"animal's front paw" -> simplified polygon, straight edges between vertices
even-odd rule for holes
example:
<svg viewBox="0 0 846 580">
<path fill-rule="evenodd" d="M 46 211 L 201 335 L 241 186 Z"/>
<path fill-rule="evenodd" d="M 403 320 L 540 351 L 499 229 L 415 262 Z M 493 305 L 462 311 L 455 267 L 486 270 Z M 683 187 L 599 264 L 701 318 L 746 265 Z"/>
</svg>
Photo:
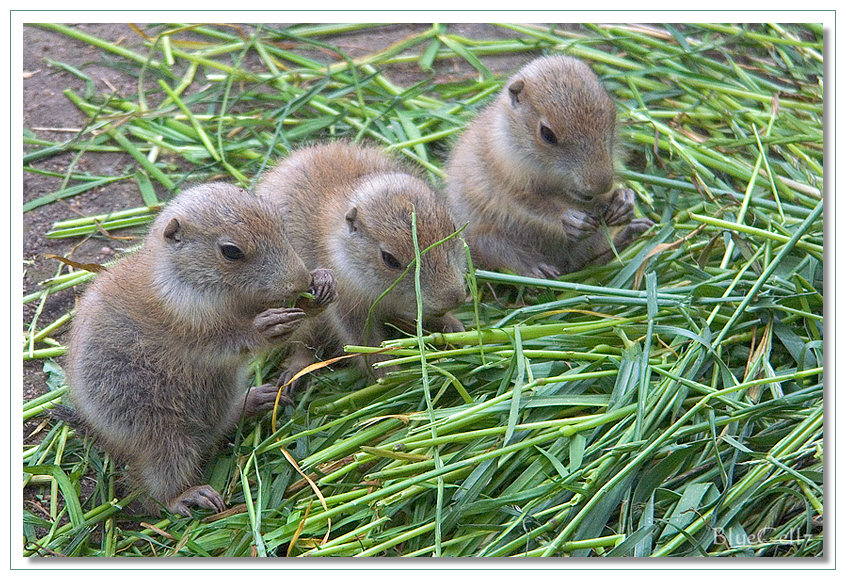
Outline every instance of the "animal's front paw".
<svg viewBox="0 0 846 580">
<path fill-rule="evenodd" d="M 574 208 L 569 208 L 563 212 L 561 219 L 565 233 L 570 240 L 580 240 L 585 238 L 596 232 L 599 225 L 599 221 L 596 216 Z"/>
<path fill-rule="evenodd" d="M 295 405 L 294 394 L 300 383 L 304 381 L 307 377 L 300 377 L 296 380 L 292 381 L 293 377 L 300 371 L 290 368 L 282 372 L 277 382 L 277 389 L 281 387 L 282 391 L 280 401 L 285 398 L 286 404 Z"/>
<path fill-rule="evenodd" d="M 178 496 L 167 503 L 167 509 L 173 513 L 182 515 L 186 517 L 191 517 L 190 505 L 194 505 L 203 508 L 207 508 L 219 513 L 225 509 L 225 504 L 220 494 L 208 484 L 188 488 Z"/>
<path fill-rule="evenodd" d="M 603 218 L 608 226 L 624 225 L 632 221 L 634 214 L 634 206 L 635 194 L 633 190 L 625 188 L 621 188 L 613 191 L 609 204 L 605 210 Z"/>
<path fill-rule="evenodd" d="M 287 340 L 290 336 L 298 327 L 306 317 L 306 313 L 301 308 L 273 308 L 265 311 L 256 316 L 254 320 L 254 325 L 258 332 L 269 340 L 277 342 Z"/>
<path fill-rule="evenodd" d="M 331 269 L 315 269 L 311 274 L 311 282 L 307 291 L 312 294 L 313 298 L 302 296 L 296 300 L 295 307 L 299 308 L 305 311 L 308 316 L 315 316 L 337 299 L 336 282 L 333 273 Z"/>
<path fill-rule="evenodd" d="M 446 314 L 439 317 L 428 319 L 426 326 L 431 332 L 446 333 L 461 332 L 465 331 L 464 325 L 454 316 L 450 314 Z"/>
<path fill-rule="evenodd" d="M 259 386 L 251 388 L 248 393 L 244 413 L 245 416 L 256 415 L 265 413 L 274 408 L 278 395 L 280 406 L 292 405 L 293 401 L 290 397 L 288 393 L 284 391 L 280 394 L 279 391 L 280 387 L 272 384 L 264 384 Z"/>
<path fill-rule="evenodd" d="M 311 272 L 312 280 L 309 290 L 315 297 L 314 302 L 319 307 L 324 307 L 333 302 L 337 299 L 336 282 L 331 269 L 317 269 Z"/>
<path fill-rule="evenodd" d="M 621 250 L 635 241 L 644 233 L 651 228 L 654 224 L 649 218 L 639 218 L 633 220 L 625 226 L 622 230 L 618 232 L 614 238 L 614 244 L 616 249 Z"/>
<path fill-rule="evenodd" d="M 532 277 L 544 279 L 553 279 L 558 278 L 561 274 L 558 268 L 549 264 L 542 262 L 532 264 L 526 269 L 525 274 Z"/>
</svg>

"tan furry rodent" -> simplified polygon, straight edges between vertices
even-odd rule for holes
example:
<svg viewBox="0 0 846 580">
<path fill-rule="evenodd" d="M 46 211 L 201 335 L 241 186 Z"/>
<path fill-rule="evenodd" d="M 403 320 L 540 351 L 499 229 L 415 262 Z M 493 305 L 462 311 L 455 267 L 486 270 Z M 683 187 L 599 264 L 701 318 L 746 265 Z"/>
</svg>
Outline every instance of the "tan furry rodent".
<svg viewBox="0 0 846 580">
<path fill-rule="evenodd" d="M 309 321 L 294 339 L 301 340 L 285 376 L 289 377 L 314 361 L 314 347 L 323 346 L 326 354 L 335 354 L 343 344 L 379 345 L 388 335 L 386 324 L 407 324 L 418 319 L 413 270 L 375 306 L 368 328 L 368 311 L 384 291 L 388 289 L 414 259 L 411 225 L 412 205 L 416 210 L 419 250 L 454 234 L 456 227 L 443 201 L 419 178 L 410 174 L 405 166 L 383 155 L 378 149 L 340 142 L 299 149 L 265 175 L 257 184 L 256 193 L 273 201 L 283 211 L 286 230 L 293 246 L 308 268 L 330 268 L 335 274 L 338 299 L 320 315 Z M 466 259 L 461 240 L 453 238 L 423 255 L 421 261 L 421 285 L 424 325 L 429 330 L 439 332 L 462 331 L 464 326 L 448 312 L 463 302 L 466 295 L 465 285 Z M 368 357 L 368 363 L 387 358 L 383 356 Z M 372 371 L 376 377 L 383 373 Z"/>
<path fill-rule="evenodd" d="M 634 192 L 628 189 L 612 190 L 616 146 L 616 112 L 613 102 L 592 70 L 583 62 L 565 55 L 536 58 L 511 77 L 495 101 L 480 113 L 458 140 L 447 166 L 447 195 L 457 223 L 470 222 L 464 233 L 476 267 L 491 269 L 507 269 L 522 275 L 553 277 L 578 270 L 592 263 L 604 263 L 613 256 L 600 220 L 611 226 L 610 233 L 616 249 L 623 249 L 653 224 L 649 219 L 633 219 Z"/>
<path fill-rule="evenodd" d="M 272 408 L 277 389 L 269 384 L 247 390 L 247 366 L 250 354 L 287 340 L 307 316 L 303 309 L 286 307 L 294 297 L 308 288 L 319 297 L 332 295 L 332 278 L 323 271 L 310 274 L 280 229 L 277 211 L 264 200 L 232 185 L 206 184 L 187 189 L 166 205 L 154 223 L 140 251 L 99 275 L 82 297 L 77 308 L 65 365 L 74 409 L 63 413 L 115 458 L 128 464 L 130 481 L 172 512 L 190 516 L 190 504 L 221 511 L 225 506 L 220 494 L 208 485 L 198 485 L 205 457 L 242 416 Z M 148 501 L 147 509 L 158 514 L 158 505 Z"/>
</svg>

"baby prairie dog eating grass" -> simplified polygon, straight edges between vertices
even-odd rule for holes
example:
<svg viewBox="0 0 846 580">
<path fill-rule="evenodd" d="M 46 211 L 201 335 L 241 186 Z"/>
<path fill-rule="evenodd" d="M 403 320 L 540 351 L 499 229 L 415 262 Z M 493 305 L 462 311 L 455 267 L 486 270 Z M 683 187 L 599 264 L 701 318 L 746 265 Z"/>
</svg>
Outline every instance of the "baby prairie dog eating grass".
<svg viewBox="0 0 846 580">
<path fill-rule="evenodd" d="M 309 272 L 285 236 L 275 208 L 261 198 L 228 184 L 205 184 L 183 191 L 158 215 L 140 251 L 99 275 L 78 303 L 66 361 L 73 410 L 65 408 L 58 415 L 93 436 L 96 442 L 115 458 L 128 464 L 129 481 L 149 494 L 148 509 L 157 514 L 161 503 L 171 512 L 189 516 L 192 504 L 219 512 L 226 506 L 219 492 L 200 482 L 204 459 L 242 416 L 271 409 L 278 391 L 273 384 L 247 389 L 247 366 L 251 355 L 287 340 L 309 314 L 303 308 L 286 306 L 306 289 L 317 298 L 303 305 L 317 312 L 333 295 L 333 277 L 325 269 Z"/>
<path fill-rule="evenodd" d="M 309 268 L 329 268 L 335 273 L 338 298 L 323 313 L 303 325 L 296 335 L 297 345 L 283 381 L 316 360 L 313 352 L 321 347 L 328 356 L 339 353 L 344 344 L 377 346 L 390 335 L 389 325 L 407 326 L 417 320 L 417 304 L 413 271 L 406 275 L 379 301 L 380 296 L 400 278 L 414 259 L 411 223 L 412 207 L 416 213 L 420 251 L 456 232 L 456 226 L 442 200 L 418 177 L 409 173 L 406 167 L 384 155 L 376 148 L 336 142 L 297 150 L 265 175 L 256 186 L 256 193 L 277 205 L 283 215 L 285 229 L 294 248 Z M 428 330 L 438 332 L 462 331 L 464 327 L 449 311 L 465 301 L 466 258 L 462 242 L 455 237 L 420 256 L 423 323 Z M 369 362 L 383 360 L 385 356 L 370 356 Z M 373 371 L 374 376 L 382 376 L 382 371 Z"/>
<path fill-rule="evenodd" d="M 613 102 L 592 70 L 580 60 L 564 56 L 549 56 L 531 61 L 512 77 L 492 104 L 483 110 L 459 138 L 447 165 L 447 196 L 457 224 L 470 221 L 464 235 L 470 247 L 475 266 L 488 269 L 506 269 L 522 275 L 551 278 L 610 260 L 613 254 L 601 221 L 609 225 L 611 239 L 617 251 L 627 247 L 653 224 L 649 219 L 634 219 L 634 192 L 629 189 L 613 189 L 616 148 L 616 112 Z"/>
</svg>

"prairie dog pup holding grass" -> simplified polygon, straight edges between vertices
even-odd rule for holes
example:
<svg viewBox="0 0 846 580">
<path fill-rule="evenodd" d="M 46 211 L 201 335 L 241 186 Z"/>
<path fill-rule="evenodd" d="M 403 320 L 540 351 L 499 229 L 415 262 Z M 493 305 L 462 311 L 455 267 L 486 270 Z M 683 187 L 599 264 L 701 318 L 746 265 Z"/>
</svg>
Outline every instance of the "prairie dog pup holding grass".
<svg viewBox="0 0 846 580">
<path fill-rule="evenodd" d="M 463 234 L 471 249 L 475 266 L 488 269 L 507 269 L 522 275 L 551 278 L 609 260 L 613 255 L 600 221 L 610 226 L 610 235 L 616 249 L 623 250 L 653 224 L 648 218 L 634 219 L 634 192 L 629 189 L 613 189 L 616 142 L 616 112 L 613 102 L 592 70 L 584 63 L 568 56 L 550 56 L 533 60 L 512 76 L 494 102 L 484 109 L 460 137 L 447 164 L 447 196 L 457 223 L 470 222 Z"/>
<path fill-rule="evenodd" d="M 305 324 L 295 338 L 300 341 L 284 379 L 289 378 L 315 360 L 314 351 L 321 346 L 326 355 L 339 354 L 344 344 L 378 345 L 390 335 L 390 324 L 408 325 L 417 320 L 417 305 L 413 272 L 409 272 L 374 308 L 368 325 L 368 314 L 381 295 L 400 277 L 414 258 L 411 223 L 412 206 L 416 212 L 418 240 L 420 251 L 456 232 L 456 226 L 441 198 L 420 178 L 410 173 L 406 167 L 382 154 L 378 149 L 341 142 L 303 148 L 293 153 L 263 177 L 256 187 L 256 193 L 277 205 L 283 214 L 285 229 L 294 248 L 309 268 L 330 268 L 335 274 L 338 298 L 322 314 Z M 421 261 L 421 285 L 424 325 L 429 331 L 444 332 L 462 331 L 464 327 L 449 311 L 464 302 L 466 262 L 462 241 L 453 238 L 423 255 Z M 387 357 L 370 356 L 370 363 Z M 370 369 L 377 378 L 384 373 Z"/>
<path fill-rule="evenodd" d="M 171 512 L 189 516 L 192 504 L 219 512 L 226 506 L 219 492 L 200 482 L 204 459 L 244 413 L 253 414 L 272 408 L 278 389 L 269 384 L 247 389 L 247 367 L 250 355 L 285 341 L 307 318 L 306 309 L 287 306 L 305 289 L 319 298 L 304 307 L 318 311 L 332 294 L 332 274 L 324 271 L 309 272 L 284 235 L 275 208 L 257 196 L 230 185 L 206 183 L 181 192 L 157 217 L 140 251 L 98 276 L 82 297 L 77 308 L 66 361 L 73 410 L 64 407 L 58 415 L 93 436 L 96 442 L 116 459 L 128 464 L 130 482 L 146 491 L 152 501 L 146 507 L 157 514 L 161 503 Z"/>
</svg>

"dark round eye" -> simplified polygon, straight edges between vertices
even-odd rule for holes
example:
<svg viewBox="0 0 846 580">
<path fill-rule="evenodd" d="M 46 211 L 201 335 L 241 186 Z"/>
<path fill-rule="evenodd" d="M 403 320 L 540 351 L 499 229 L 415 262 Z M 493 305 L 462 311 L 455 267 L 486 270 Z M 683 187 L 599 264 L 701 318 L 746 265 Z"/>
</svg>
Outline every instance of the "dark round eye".
<svg viewBox="0 0 846 580">
<path fill-rule="evenodd" d="M 542 124 L 539 131 L 541 136 L 543 140 L 549 144 L 554 145 L 558 142 L 557 138 L 553 131 L 547 126 Z"/>
<path fill-rule="evenodd" d="M 245 255 L 243 251 L 236 245 L 231 243 L 220 244 L 220 249 L 221 253 L 227 260 L 234 261 L 240 260 L 244 259 Z"/>
<path fill-rule="evenodd" d="M 403 267 L 397 258 L 390 253 L 384 250 L 381 250 L 381 256 L 383 261 L 389 268 L 394 269 L 402 269 Z"/>
</svg>

